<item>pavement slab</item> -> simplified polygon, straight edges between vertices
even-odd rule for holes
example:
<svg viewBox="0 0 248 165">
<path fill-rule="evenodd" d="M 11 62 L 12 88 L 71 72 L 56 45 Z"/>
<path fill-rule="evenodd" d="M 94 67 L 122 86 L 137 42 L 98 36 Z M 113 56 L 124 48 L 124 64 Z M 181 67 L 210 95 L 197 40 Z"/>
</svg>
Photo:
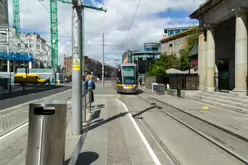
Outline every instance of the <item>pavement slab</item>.
<svg viewBox="0 0 248 165">
<path fill-rule="evenodd" d="M 248 120 L 248 114 L 245 114 L 219 107 L 202 103 L 192 100 L 179 98 L 174 96 L 166 95 L 160 95 L 148 93 L 144 90 L 144 94 L 157 99 L 167 104 L 184 111 L 195 116 L 200 118 L 203 120 L 213 124 L 224 129 L 245 139 L 248 139 L 248 130 L 247 126 Z M 204 110 L 203 107 L 204 107 L 207 106 L 209 110 Z"/>
<path fill-rule="evenodd" d="M 19 127 L 15 130 L 4 136 L 1 136 L 0 143 L 0 165 L 25 165 L 26 154 L 28 130 L 28 123 L 27 123 L 23 125 L 21 127 L 19 122 Z M 40 100 L 49 100 L 59 98 L 59 100 L 67 100 L 67 124 L 66 133 L 65 152 L 65 164 L 69 162 L 70 158 L 74 152 L 82 135 L 78 135 L 78 136 L 71 135 L 71 110 L 72 112 L 71 100 L 69 99 L 71 95 L 71 91 L 66 91 L 68 92 L 62 93 L 58 96 L 53 97 L 49 98 L 45 98 Z M 28 113 L 28 105 L 24 106 L 25 105 L 21 105 L 24 111 Z M 87 111 L 86 116 L 87 121 L 91 118 L 91 114 Z M 14 112 L 10 110 L 10 114 Z M 8 120 L 12 120 L 11 116 Z M 86 122 L 82 124 L 85 126 Z M 80 148 L 83 146 L 79 146 Z M 14 107 L 17 108 L 18 110 L 18 107 Z M 16 114 L 15 111 L 14 114 Z"/>
<path fill-rule="evenodd" d="M 110 95 L 105 96 L 103 95 L 99 95 L 95 97 L 95 104 L 102 108 L 97 108 L 95 112 L 97 114 L 93 119 L 87 135 L 85 143 L 82 149 L 76 165 L 84 165 L 88 164 L 97 165 L 132 165 L 136 164 L 149 165 L 154 164 L 153 160 L 130 119 L 126 111 L 123 106 L 116 99 L 116 98 Z M 115 92 L 116 97 L 119 95 Z"/>
<path fill-rule="evenodd" d="M 156 108 L 151 108 L 152 106 L 143 100 L 136 96 L 124 96 L 124 98 L 128 104 L 130 104 L 133 109 L 133 116 L 136 116 L 136 114 L 140 114 L 138 116 L 142 117 L 142 121 L 146 123 L 153 132 L 158 138 L 160 140 L 160 144 L 162 144 L 167 147 L 167 148 L 179 164 L 186 165 L 203 165 L 216 164 L 220 165 L 233 164 L 240 165 L 244 164 L 207 140 L 203 138 L 194 132 L 183 125 L 182 125 L 158 109 Z M 155 152 L 160 160 L 162 164 L 169 164 L 163 158 L 161 153 L 154 148 Z M 149 142 L 151 146 L 155 146 L 151 142 Z"/>
</svg>

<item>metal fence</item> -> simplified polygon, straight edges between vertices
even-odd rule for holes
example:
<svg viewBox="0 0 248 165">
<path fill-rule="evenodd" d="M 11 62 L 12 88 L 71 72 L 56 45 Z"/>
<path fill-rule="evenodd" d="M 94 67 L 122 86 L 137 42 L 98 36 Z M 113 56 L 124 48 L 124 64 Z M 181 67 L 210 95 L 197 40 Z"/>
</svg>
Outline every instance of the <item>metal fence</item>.
<svg viewBox="0 0 248 165">
<path fill-rule="evenodd" d="M 199 85 L 199 79 L 198 75 L 185 75 L 177 74 L 175 75 L 169 75 L 169 81 L 170 89 L 174 89 L 189 90 L 197 90 Z"/>
</svg>

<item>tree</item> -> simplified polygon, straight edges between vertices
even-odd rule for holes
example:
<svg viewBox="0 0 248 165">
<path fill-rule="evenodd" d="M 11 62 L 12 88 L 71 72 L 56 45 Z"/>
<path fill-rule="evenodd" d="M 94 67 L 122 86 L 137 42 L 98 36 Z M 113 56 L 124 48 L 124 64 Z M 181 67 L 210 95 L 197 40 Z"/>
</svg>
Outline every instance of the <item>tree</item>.
<svg viewBox="0 0 248 165">
<path fill-rule="evenodd" d="M 187 38 L 186 36 L 186 46 L 185 48 L 180 50 L 180 68 L 178 69 L 182 70 L 186 70 L 189 69 L 190 64 L 189 55 L 189 54 L 194 47 L 198 42 L 198 37 L 200 33 L 201 32 L 197 29 L 199 28 L 197 28 L 193 29 L 193 30 Z"/>
<path fill-rule="evenodd" d="M 166 70 L 172 68 L 183 70 L 185 70 L 189 69 L 190 64 L 189 55 L 190 52 L 198 41 L 199 32 L 198 28 L 194 28 L 191 32 L 186 38 L 186 44 L 185 48 L 184 48 L 179 51 L 180 57 L 178 58 L 175 54 L 171 55 L 163 54 L 161 55 L 159 60 L 157 60 L 155 64 L 150 67 L 148 74 L 148 76 L 162 76 L 160 75 L 166 76 Z"/>
<path fill-rule="evenodd" d="M 150 67 L 148 74 L 150 76 L 165 76 L 166 74 L 166 70 L 172 68 L 176 68 L 177 70 L 180 66 L 180 64 L 179 60 L 175 54 L 171 55 L 162 54 L 160 57 L 160 59 L 156 61 L 156 63 Z"/>
</svg>

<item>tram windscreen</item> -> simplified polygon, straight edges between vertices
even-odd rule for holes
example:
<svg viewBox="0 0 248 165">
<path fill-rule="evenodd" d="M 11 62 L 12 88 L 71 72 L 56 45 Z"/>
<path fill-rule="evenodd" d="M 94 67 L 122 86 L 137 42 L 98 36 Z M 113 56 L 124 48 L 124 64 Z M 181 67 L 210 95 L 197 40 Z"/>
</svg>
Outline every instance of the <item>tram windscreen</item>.
<svg viewBox="0 0 248 165">
<path fill-rule="evenodd" d="M 135 75 L 135 67 L 133 66 L 123 66 L 122 68 L 123 72 L 123 76 L 124 84 L 134 84 L 136 82 Z"/>
</svg>

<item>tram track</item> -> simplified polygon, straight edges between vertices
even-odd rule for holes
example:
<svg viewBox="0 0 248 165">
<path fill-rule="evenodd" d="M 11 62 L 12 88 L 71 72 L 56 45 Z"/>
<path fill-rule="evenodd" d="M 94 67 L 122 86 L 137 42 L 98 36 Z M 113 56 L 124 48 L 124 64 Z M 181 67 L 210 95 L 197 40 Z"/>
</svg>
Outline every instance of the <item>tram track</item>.
<svg viewBox="0 0 248 165">
<path fill-rule="evenodd" d="M 166 146 L 156 134 L 146 121 L 144 119 L 138 115 L 137 116 L 132 114 L 135 119 L 137 119 L 142 126 L 145 130 L 152 138 L 156 143 L 160 149 L 164 154 L 169 161 L 170 163 L 170 165 L 180 165 L 179 161 L 176 158 L 170 151 Z M 124 98 L 122 98 L 122 100 L 129 108 L 133 109 L 135 113 L 138 113 L 138 111 L 136 111 L 136 109 L 133 105 L 128 103 L 128 101 Z"/>
<path fill-rule="evenodd" d="M 138 94 L 137 97 L 151 105 L 155 105 L 157 109 L 165 114 L 182 125 L 186 127 L 199 135 L 230 155 L 242 162 L 246 164 L 248 164 L 248 152 L 247 150 L 248 146 L 248 142 L 245 138 L 237 136 L 229 131 L 227 131 L 207 122 L 200 119 L 181 110 L 174 107 L 155 98 L 142 94 Z M 146 122 L 145 120 L 140 120 L 147 128 L 156 138 L 155 138 L 160 144 L 161 146 L 168 155 L 170 155 L 170 153 L 167 148 L 162 146 L 165 144 L 159 142 L 162 141 L 156 136 L 156 135 Z M 173 161 L 176 165 L 179 165 L 178 162 L 173 160 L 175 158 L 170 156 Z"/>
</svg>

